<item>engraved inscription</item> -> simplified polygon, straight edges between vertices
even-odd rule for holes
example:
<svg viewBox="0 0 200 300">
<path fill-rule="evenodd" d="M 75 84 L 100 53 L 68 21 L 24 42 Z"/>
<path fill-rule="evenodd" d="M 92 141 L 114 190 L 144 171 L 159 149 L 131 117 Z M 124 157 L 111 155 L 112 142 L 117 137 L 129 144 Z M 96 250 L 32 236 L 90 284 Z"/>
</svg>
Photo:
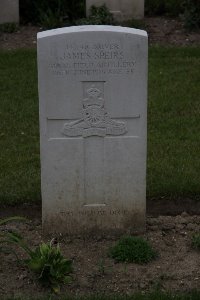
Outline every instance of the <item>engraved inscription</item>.
<svg viewBox="0 0 200 300">
<path fill-rule="evenodd" d="M 134 59 L 127 60 L 125 50 L 124 52 L 123 46 L 116 42 L 105 44 L 98 43 L 94 44 L 70 44 L 66 43 L 65 47 L 62 51 L 60 50 L 52 50 L 52 60 L 49 64 L 49 68 L 50 68 L 54 76 L 71 76 L 83 75 L 88 76 L 95 75 L 108 74 L 112 75 L 129 74 L 134 74 L 135 65 L 136 63 Z"/>
<path fill-rule="evenodd" d="M 62 131 L 64 135 L 72 137 L 80 136 L 84 137 L 97 136 L 104 137 L 107 135 L 113 135 L 117 136 L 127 133 L 127 127 L 125 122 L 121 122 L 111 119 L 105 109 L 105 102 L 101 95 L 102 91 L 96 87 L 93 83 L 90 88 L 86 90 L 87 98 L 83 99 L 83 112 L 82 110 L 83 117 L 81 120 L 65 123 Z"/>
<path fill-rule="evenodd" d="M 127 211 L 125 210 L 121 210 L 115 209 L 117 210 L 107 210 L 109 211 L 103 210 L 93 210 L 77 211 L 78 212 L 72 211 L 60 211 L 60 214 L 64 216 L 73 216 L 77 215 L 82 216 L 93 216 L 93 215 L 97 216 L 101 216 L 110 215 L 115 216 L 126 215 L 127 213 Z"/>
</svg>

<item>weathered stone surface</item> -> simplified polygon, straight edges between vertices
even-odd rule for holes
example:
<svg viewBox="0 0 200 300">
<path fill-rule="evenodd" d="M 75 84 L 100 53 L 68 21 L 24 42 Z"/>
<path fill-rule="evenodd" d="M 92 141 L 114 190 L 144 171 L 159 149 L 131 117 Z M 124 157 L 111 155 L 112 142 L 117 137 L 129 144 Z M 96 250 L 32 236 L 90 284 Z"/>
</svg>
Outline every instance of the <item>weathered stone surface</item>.
<svg viewBox="0 0 200 300">
<path fill-rule="evenodd" d="M 45 232 L 69 234 L 117 234 L 144 231 L 145 226 L 146 186 L 146 136 L 147 82 L 147 37 L 146 32 L 134 29 L 108 26 L 82 26 L 59 29 L 38 33 L 38 61 L 40 112 L 41 156 L 43 215 L 43 227 Z"/>
<path fill-rule="evenodd" d="M 115 18 L 121 21 L 131 19 L 142 19 L 144 16 L 144 0 L 115 0 L 117 1 L 109 0 L 86 0 L 86 8 L 87 14 L 89 14 L 89 10 L 92 5 L 99 6 L 104 5 L 105 3 L 108 8 L 113 14 Z"/>
<path fill-rule="evenodd" d="M 18 23 L 19 21 L 19 0 L 0 0 L 0 24 L 9 23 Z"/>
</svg>

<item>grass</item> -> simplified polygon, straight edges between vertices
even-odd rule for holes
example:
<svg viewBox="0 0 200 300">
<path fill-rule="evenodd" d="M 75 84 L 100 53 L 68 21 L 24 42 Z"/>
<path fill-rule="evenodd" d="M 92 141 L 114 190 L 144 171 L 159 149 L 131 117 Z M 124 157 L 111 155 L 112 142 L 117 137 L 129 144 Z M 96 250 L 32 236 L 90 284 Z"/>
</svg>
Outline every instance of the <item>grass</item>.
<svg viewBox="0 0 200 300">
<path fill-rule="evenodd" d="M 200 160 L 198 155 L 200 144 L 200 124 L 199 120 L 200 116 L 200 103 L 199 99 L 200 91 L 200 48 L 178 48 L 180 49 L 173 48 L 169 49 L 161 48 L 152 48 L 150 51 L 149 66 L 149 99 L 148 122 L 148 158 L 147 195 L 150 197 L 168 197 L 172 198 L 181 197 L 192 197 L 197 198 L 200 193 L 199 171 L 200 165 Z"/>
<path fill-rule="evenodd" d="M 200 89 L 200 48 L 170 48 L 152 47 L 149 54 L 149 93 L 148 116 L 148 158 L 147 181 L 147 196 L 151 198 L 158 197 L 168 198 L 187 197 L 199 198 L 200 192 L 200 183 L 199 179 L 200 161 L 198 153 L 200 148 L 200 103 L 199 99 Z M 40 189 L 39 137 L 37 80 L 36 55 L 36 50 L 20 50 L 16 51 L 0 51 L 0 116 L 1 120 L 0 125 L 0 204 L 8 204 L 30 202 L 37 202 L 41 200 Z"/>
<path fill-rule="evenodd" d="M 0 63 L 1 67 L 0 72 L 0 125 L 0 147 L 1 151 L 0 156 L 0 203 L 8 203 L 36 201 L 40 200 L 40 175 L 39 152 L 39 135 L 38 112 L 37 78 L 36 65 L 36 51 L 19 51 L 12 52 L 1 52 L 0 59 Z"/>
</svg>

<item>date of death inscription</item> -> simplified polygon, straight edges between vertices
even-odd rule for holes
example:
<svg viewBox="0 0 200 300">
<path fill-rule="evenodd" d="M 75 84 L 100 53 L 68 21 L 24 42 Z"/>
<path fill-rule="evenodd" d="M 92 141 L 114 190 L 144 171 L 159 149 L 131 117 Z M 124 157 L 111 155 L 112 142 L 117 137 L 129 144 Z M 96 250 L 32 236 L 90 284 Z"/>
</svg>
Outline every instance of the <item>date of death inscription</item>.
<svg viewBox="0 0 200 300">
<path fill-rule="evenodd" d="M 77 216 L 77 215 L 81 217 L 82 216 L 120 216 L 128 214 L 126 210 L 107 210 L 109 211 L 103 210 L 86 210 L 84 211 L 60 211 L 59 214 L 63 216 Z"/>
<path fill-rule="evenodd" d="M 83 75 L 87 76 L 96 75 L 102 75 L 107 74 L 112 75 L 129 74 L 133 74 L 134 72 L 136 62 L 134 58 L 123 49 L 123 46 L 117 43 L 112 43 L 108 44 L 83 44 L 85 45 L 73 44 L 72 45 L 66 44 L 64 49 L 58 49 L 52 52 L 48 67 L 54 76 L 72 76 Z"/>
</svg>

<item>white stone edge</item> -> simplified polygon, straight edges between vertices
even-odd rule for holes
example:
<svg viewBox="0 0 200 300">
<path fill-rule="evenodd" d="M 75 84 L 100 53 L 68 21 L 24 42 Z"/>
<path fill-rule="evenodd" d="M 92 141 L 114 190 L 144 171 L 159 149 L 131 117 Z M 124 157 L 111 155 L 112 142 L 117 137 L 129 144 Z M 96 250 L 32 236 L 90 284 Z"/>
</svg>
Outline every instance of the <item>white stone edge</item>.
<svg viewBox="0 0 200 300">
<path fill-rule="evenodd" d="M 59 35 L 70 33 L 89 32 L 98 32 L 96 31 L 103 32 L 124 33 L 126 33 L 146 37 L 148 36 L 146 31 L 132 28 L 126 27 L 117 26 L 101 25 L 84 25 L 82 26 L 76 26 L 66 27 L 55 29 L 44 31 L 37 33 L 37 39 Z"/>
</svg>

